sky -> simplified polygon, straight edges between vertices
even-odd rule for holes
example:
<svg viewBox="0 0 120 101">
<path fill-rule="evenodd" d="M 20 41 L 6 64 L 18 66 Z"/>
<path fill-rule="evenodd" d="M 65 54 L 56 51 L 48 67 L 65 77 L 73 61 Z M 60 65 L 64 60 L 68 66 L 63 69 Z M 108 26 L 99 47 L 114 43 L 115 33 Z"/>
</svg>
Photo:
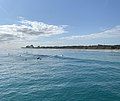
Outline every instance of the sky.
<svg viewBox="0 0 120 101">
<path fill-rule="evenodd" d="M 0 47 L 2 48 L 19 47 L 28 45 L 32 44 L 36 46 L 40 45 L 41 46 L 51 46 L 58 45 L 56 46 L 65 45 L 84 45 L 105 44 L 120 44 L 120 0 L 0 0 Z"/>
</svg>

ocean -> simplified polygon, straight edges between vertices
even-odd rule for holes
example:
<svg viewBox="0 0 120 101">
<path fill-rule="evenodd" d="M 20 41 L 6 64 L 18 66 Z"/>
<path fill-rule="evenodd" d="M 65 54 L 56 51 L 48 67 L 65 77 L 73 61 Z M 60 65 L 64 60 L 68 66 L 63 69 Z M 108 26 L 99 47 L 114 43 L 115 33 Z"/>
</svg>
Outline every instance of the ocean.
<svg viewBox="0 0 120 101">
<path fill-rule="evenodd" d="M 3 50 L 5 51 L 0 50 L 0 101 L 120 101 L 120 51 L 118 50 L 83 50 L 75 49 L 71 50 L 67 49 L 21 49 L 16 49 L 14 50 Z"/>
</svg>

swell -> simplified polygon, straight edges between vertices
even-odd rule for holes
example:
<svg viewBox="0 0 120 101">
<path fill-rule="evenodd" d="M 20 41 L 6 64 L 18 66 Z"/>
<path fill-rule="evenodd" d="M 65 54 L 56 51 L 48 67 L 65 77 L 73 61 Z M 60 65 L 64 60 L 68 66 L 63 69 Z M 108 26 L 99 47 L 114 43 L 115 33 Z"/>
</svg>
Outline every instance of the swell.
<svg viewBox="0 0 120 101">
<path fill-rule="evenodd" d="M 15 59 L 19 60 L 23 59 L 21 60 L 41 60 L 45 59 L 43 60 L 47 59 L 51 59 L 56 60 L 56 59 L 63 60 L 64 62 L 64 60 L 68 61 L 79 62 L 90 63 L 105 64 L 109 64 L 114 65 L 114 64 L 119 66 L 120 64 L 120 62 L 116 62 L 103 60 L 91 59 L 84 59 L 69 57 L 61 55 L 45 55 L 33 54 L 24 53 L 20 54 L 12 55 L 9 56 Z M 6 57 L 8 58 L 7 55 Z"/>
</svg>

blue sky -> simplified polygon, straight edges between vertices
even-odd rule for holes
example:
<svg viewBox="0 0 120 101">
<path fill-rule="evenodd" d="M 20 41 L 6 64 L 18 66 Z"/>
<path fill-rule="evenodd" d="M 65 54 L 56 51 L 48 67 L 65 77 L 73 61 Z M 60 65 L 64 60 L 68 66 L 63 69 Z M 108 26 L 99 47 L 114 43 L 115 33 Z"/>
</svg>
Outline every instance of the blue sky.
<svg viewBox="0 0 120 101">
<path fill-rule="evenodd" d="M 25 42 L 29 44 L 42 45 L 76 45 L 83 44 L 87 45 L 92 44 L 120 44 L 120 0 L 0 0 L 0 37 L 1 45 L 5 46 L 4 45 L 9 42 L 11 44 L 17 41 L 16 45 L 17 47 L 17 44 L 24 45 Z M 34 34 L 34 35 L 27 32 L 31 30 Z M 4 32 L 5 29 L 9 29 L 9 30 Z M 22 26 L 23 30 L 19 30 Z M 18 37 L 15 33 L 19 33 Z M 32 31 L 34 31 L 40 34 L 37 34 Z M 50 25 L 54 25 L 51 28 Z M 33 24 L 34 20 L 36 23 Z M 35 28 L 37 25 L 37 29 Z M 49 29 L 49 33 L 47 32 Z M 42 26 L 42 31 L 41 29 Z"/>
</svg>

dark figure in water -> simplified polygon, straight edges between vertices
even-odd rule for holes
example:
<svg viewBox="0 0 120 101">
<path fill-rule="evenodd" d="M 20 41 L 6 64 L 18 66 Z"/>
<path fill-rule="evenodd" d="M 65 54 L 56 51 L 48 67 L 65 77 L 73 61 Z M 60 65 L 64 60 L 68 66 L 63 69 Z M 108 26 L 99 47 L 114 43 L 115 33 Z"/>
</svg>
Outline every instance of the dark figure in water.
<svg viewBox="0 0 120 101">
<path fill-rule="evenodd" d="M 37 57 L 37 60 L 41 60 L 41 58 L 39 57 Z"/>
</svg>

